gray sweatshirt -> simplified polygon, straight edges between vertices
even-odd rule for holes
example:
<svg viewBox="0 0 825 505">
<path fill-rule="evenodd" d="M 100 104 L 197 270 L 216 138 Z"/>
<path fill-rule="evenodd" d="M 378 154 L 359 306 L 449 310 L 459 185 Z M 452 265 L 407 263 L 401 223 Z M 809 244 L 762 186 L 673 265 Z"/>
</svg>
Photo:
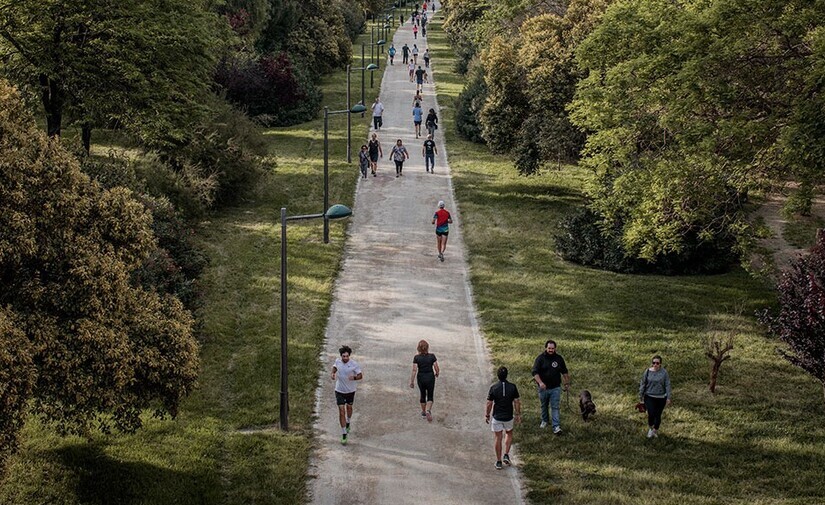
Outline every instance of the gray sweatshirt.
<svg viewBox="0 0 825 505">
<path fill-rule="evenodd" d="M 657 398 L 671 398 L 671 385 L 668 373 L 663 367 L 658 372 L 647 369 L 641 378 L 639 388 L 639 397 L 643 400 L 645 395 Z M 644 378 L 646 373 L 647 380 Z M 645 381 L 648 384 L 645 386 Z"/>
</svg>

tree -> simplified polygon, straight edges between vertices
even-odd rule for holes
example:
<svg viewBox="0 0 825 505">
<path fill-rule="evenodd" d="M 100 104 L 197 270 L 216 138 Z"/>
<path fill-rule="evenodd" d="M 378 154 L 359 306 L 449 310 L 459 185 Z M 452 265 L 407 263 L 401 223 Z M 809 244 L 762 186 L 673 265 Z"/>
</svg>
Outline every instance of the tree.
<svg viewBox="0 0 825 505">
<path fill-rule="evenodd" d="M 0 375 L 13 375 L 12 388 L 0 391 L 2 428 L 13 432 L 22 422 L 19 413 L 23 397 L 29 398 L 34 412 L 55 423 L 62 433 L 84 433 L 94 427 L 130 431 L 140 428 L 142 409 L 152 408 L 157 415 L 176 414 L 181 401 L 194 387 L 198 367 L 197 344 L 192 334 L 193 320 L 177 298 L 139 286 L 132 276 L 158 247 L 151 229 L 152 215 L 123 188 L 104 190 L 80 172 L 76 159 L 38 129 L 15 90 L 0 80 L 0 230 L 0 337 L 4 343 L 0 357 Z M 4 431 L 1 440 L 9 441 L 9 431 Z"/>
<path fill-rule="evenodd" d="M 825 234 L 820 232 L 817 238 L 817 243 L 806 256 L 801 257 L 793 263 L 790 269 L 783 273 L 777 287 L 779 302 L 778 312 L 764 311 L 761 318 L 762 322 L 767 325 L 772 334 L 786 344 L 788 348 L 779 351 L 782 356 L 795 366 L 801 368 L 820 382 L 825 394 Z"/>
<path fill-rule="evenodd" d="M 484 51 L 481 60 L 485 70 L 485 80 L 487 87 L 487 98 L 480 112 L 480 118 L 483 131 L 482 135 L 492 152 L 504 153 L 509 152 L 516 144 L 516 136 L 529 112 L 529 104 L 523 81 L 524 70 L 514 58 L 516 47 L 502 37 L 496 37 Z"/>
<path fill-rule="evenodd" d="M 88 151 L 92 127 L 111 124 L 131 126 L 144 138 L 154 143 L 179 142 L 186 138 L 188 125 L 203 114 L 202 99 L 209 93 L 212 73 L 223 38 L 228 36 L 227 21 L 205 9 L 205 0 L 125 0 L 114 2 L 107 0 L 89 0 L 73 2 L 58 0 L 0 0 L 0 38 L 6 43 L 0 47 L 10 64 L 4 73 L 19 86 L 37 90 L 44 108 L 49 136 L 59 136 L 66 120 L 79 123 L 83 129 L 83 142 Z"/>
</svg>

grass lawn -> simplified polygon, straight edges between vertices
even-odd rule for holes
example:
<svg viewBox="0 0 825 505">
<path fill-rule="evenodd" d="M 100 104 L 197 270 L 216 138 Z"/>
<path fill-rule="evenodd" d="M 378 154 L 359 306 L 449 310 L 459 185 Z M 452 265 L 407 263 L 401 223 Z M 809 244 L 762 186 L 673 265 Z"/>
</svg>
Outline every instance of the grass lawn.
<svg viewBox="0 0 825 505">
<path fill-rule="evenodd" d="M 307 465 L 311 446 L 312 417 L 321 351 L 334 280 L 340 264 L 346 224 L 331 224 L 331 244 L 323 245 L 321 220 L 290 224 L 289 231 L 289 313 L 290 433 L 277 430 L 279 403 L 279 311 L 280 207 L 287 206 L 290 215 L 323 212 L 323 121 L 321 117 L 295 127 L 266 130 L 278 164 L 241 206 L 216 213 L 200 224 L 199 235 L 212 261 L 204 276 L 206 299 L 202 314 L 200 387 L 184 404 L 177 420 L 146 419 L 146 428 L 133 435 L 93 435 L 90 440 L 59 437 L 35 419 L 29 420 L 23 433 L 21 450 L 11 463 L 8 477 L 0 490 L 0 503 L 10 505 L 55 504 L 291 504 L 305 502 Z M 346 115 L 330 117 L 330 202 L 352 205 L 358 165 L 346 165 Z M 333 110 L 346 108 L 344 71 L 328 77 L 322 84 L 325 104 Z M 366 138 L 369 117 L 352 116 L 354 153 Z M 378 91 L 384 63 L 375 74 L 376 87 L 370 90 L 367 76 L 366 104 L 371 104 Z M 353 72 L 353 101 L 360 99 L 360 72 Z"/>
<path fill-rule="evenodd" d="M 825 504 L 825 407 L 821 385 L 777 356 L 777 342 L 766 337 L 752 314 L 773 302 L 773 293 L 739 269 L 724 275 L 687 277 L 633 276 L 594 270 L 561 261 L 554 252 L 551 238 L 561 218 L 583 203 L 582 189 L 588 173 L 574 166 L 528 178 L 518 176 L 509 159 L 489 154 L 485 147 L 461 140 L 455 133 L 453 104 L 465 80 L 452 72 L 453 59 L 438 17 L 427 29 L 442 119 L 471 267 L 471 279 L 482 325 L 496 365 L 506 364 L 522 392 L 526 421 L 516 432 L 520 463 L 533 503 L 588 504 Z M 531 365 L 547 338 L 554 338 L 570 369 L 573 383 L 570 407 L 576 412 L 578 391 L 590 389 L 599 410 L 596 419 L 586 424 L 562 403 L 562 437 L 539 429 L 539 407 L 530 376 Z M 646 440 L 646 418 L 634 411 L 640 378 L 653 353 L 661 353 L 674 385 L 674 404 L 666 410 L 659 439 Z M 702 340 L 713 326 L 737 333 L 731 360 L 723 364 L 716 396 L 707 391 L 710 363 L 702 354 Z"/>
</svg>

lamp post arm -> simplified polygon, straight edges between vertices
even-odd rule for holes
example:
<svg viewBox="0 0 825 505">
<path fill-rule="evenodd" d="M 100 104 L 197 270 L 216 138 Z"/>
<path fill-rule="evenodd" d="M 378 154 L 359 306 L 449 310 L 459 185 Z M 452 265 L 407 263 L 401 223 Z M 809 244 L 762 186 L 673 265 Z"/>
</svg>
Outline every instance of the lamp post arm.
<svg viewBox="0 0 825 505">
<path fill-rule="evenodd" d="M 319 213 L 315 214 L 300 215 L 292 216 L 285 217 L 285 221 L 295 221 L 300 220 L 317 219 L 322 218 L 326 215 L 323 213 Z"/>
</svg>

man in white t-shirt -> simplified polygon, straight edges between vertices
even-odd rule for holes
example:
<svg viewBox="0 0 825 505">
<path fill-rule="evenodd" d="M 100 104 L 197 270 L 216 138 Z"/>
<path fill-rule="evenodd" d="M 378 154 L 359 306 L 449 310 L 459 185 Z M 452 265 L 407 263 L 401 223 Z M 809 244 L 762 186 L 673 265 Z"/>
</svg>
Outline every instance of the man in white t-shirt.
<svg viewBox="0 0 825 505">
<path fill-rule="evenodd" d="M 342 432 L 341 443 L 346 445 L 348 434 L 350 430 L 350 421 L 352 416 L 353 404 L 357 386 L 355 382 L 363 378 L 361 367 L 355 361 L 350 358 L 352 351 L 350 347 L 345 345 L 339 348 L 340 358 L 337 358 L 332 368 L 331 378 L 335 381 L 335 391 L 336 401 L 339 411 L 339 420 Z"/>
<path fill-rule="evenodd" d="M 374 125 L 374 130 L 379 130 L 383 124 L 383 120 L 382 118 L 384 107 L 379 97 L 376 97 L 374 104 L 372 106 L 372 113 Z"/>
</svg>

